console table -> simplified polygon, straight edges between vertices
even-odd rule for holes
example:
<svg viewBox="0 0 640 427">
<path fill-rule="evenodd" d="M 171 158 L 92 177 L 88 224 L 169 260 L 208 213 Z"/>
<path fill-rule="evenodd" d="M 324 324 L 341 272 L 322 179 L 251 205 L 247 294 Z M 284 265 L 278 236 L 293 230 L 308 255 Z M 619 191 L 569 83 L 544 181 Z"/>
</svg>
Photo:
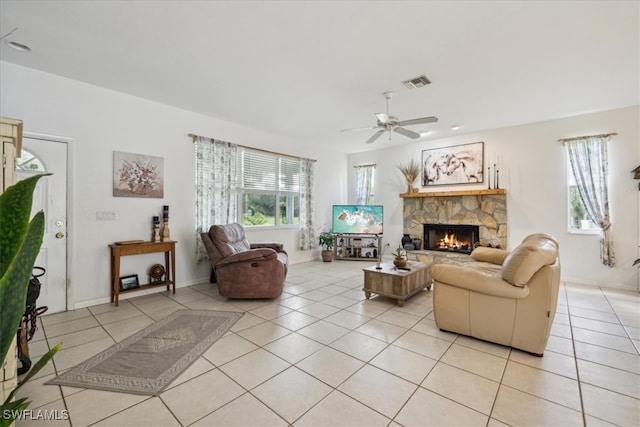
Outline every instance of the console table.
<svg viewBox="0 0 640 427">
<path fill-rule="evenodd" d="M 168 292 L 171 286 L 175 295 L 175 241 L 161 242 L 117 243 L 109 245 L 111 253 L 111 302 L 115 302 L 115 306 L 119 306 L 119 294 L 122 292 L 131 292 L 155 287 L 165 285 Z M 151 283 L 141 285 L 137 288 L 125 290 L 120 290 L 119 282 L 120 274 L 120 257 L 134 255 L 148 254 L 151 253 L 164 253 L 165 263 L 165 281 L 158 283 Z"/>
</svg>

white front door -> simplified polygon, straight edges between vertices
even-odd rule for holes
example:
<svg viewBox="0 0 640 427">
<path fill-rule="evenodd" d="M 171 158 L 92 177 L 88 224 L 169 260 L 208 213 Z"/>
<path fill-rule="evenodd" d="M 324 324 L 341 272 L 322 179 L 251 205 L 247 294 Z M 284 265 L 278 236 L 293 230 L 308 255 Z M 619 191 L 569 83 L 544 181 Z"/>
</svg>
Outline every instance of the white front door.
<svg viewBox="0 0 640 427">
<path fill-rule="evenodd" d="M 17 164 L 17 180 L 23 180 L 35 174 L 52 173 L 52 175 L 40 179 L 35 189 L 33 202 L 32 215 L 39 210 L 43 210 L 45 214 L 45 232 L 41 249 L 34 265 L 45 268 L 46 272 L 39 280 L 42 284 L 40 296 L 37 301 L 37 306 L 48 306 L 48 314 L 67 310 L 67 158 L 67 144 L 63 142 L 25 137 L 22 144 L 22 152 Z"/>
</svg>

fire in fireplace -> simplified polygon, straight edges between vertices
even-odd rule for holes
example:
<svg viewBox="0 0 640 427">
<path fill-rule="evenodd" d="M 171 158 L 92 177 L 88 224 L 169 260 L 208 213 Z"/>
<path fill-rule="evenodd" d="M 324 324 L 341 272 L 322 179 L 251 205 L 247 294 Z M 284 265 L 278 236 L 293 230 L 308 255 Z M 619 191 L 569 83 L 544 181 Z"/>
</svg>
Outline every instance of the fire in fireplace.
<svg viewBox="0 0 640 427">
<path fill-rule="evenodd" d="M 479 232 L 479 226 L 475 225 L 445 224 L 424 224 L 424 248 L 430 250 L 444 251 L 465 253 L 470 254 L 478 240 Z"/>
</svg>

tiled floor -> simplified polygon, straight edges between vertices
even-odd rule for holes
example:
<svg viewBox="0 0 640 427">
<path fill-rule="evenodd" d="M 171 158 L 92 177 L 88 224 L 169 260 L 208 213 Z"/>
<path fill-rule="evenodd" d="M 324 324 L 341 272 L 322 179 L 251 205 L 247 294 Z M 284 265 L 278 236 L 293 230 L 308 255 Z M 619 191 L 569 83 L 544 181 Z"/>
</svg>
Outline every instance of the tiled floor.
<svg viewBox="0 0 640 427">
<path fill-rule="evenodd" d="M 364 300 L 362 269 L 367 263 L 338 261 L 331 263 L 314 262 L 291 266 L 284 295 L 273 301 L 228 300 L 218 296 L 215 286 L 207 283 L 177 290 L 176 295 L 154 294 L 122 301 L 118 309 L 109 304 L 41 317 L 43 326 L 29 345 L 33 356 L 43 354 L 48 347 L 64 341 L 63 351 L 21 393 L 33 399 L 31 409 L 68 410 L 69 421 L 21 420 L 16 426 L 36 425 L 109 426 L 341 426 L 538 425 L 640 426 L 640 297 L 638 293 L 562 284 L 555 324 L 543 359 L 505 347 L 437 330 L 432 316 L 432 293 L 427 290 L 411 298 L 402 308 L 383 296 Z M 174 311 L 184 307 L 247 312 L 237 324 L 157 397 L 46 385 L 42 383 Z"/>
</svg>

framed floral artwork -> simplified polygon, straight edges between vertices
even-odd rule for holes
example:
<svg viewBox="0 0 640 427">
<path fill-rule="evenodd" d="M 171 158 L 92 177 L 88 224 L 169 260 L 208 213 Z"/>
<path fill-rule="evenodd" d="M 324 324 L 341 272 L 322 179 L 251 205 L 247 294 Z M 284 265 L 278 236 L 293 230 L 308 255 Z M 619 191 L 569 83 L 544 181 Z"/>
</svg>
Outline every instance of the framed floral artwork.
<svg viewBox="0 0 640 427">
<path fill-rule="evenodd" d="M 164 198 L 164 159 L 161 157 L 139 154 L 114 151 L 113 168 L 113 197 Z"/>
<path fill-rule="evenodd" d="M 431 149 L 422 151 L 422 187 L 441 185 L 480 183 L 484 181 L 484 168 L 483 164 L 484 154 L 484 142 L 477 142 L 468 144 Z"/>
</svg>

